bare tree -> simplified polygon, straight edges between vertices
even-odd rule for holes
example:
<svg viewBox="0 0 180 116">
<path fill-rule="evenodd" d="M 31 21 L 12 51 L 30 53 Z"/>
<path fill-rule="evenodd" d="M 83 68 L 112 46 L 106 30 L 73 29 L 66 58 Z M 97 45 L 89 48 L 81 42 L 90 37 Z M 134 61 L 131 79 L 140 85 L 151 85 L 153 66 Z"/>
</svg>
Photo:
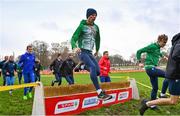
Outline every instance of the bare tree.
<svg viewBox="0 0 180 116">
<path fill-rule="evenodd" d="M 62 52 L 59 50 L 61 50 L 61 46 L 60 43 L 51 43 L 51 52 L 55 54 L 58 53 Z"/>
<path fill-rule="evenodd" d="M 49 57 L 48 59 L 49 53 L 48 48 L 49 46 L 46 42 L 37 40 L 33 42 L 32 41 L 33 50 L 36 56 L 41 62 L 42 65 L 46 67 L 49 65 Z"/>
</svg>

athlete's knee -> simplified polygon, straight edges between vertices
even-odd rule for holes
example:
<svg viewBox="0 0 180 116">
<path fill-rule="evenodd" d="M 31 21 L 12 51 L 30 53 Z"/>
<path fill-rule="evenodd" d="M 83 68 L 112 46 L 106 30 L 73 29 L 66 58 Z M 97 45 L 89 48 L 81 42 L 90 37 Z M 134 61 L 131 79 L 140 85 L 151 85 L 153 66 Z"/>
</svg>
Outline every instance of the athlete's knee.
<svg viewBox="0 0 180 116">
<path fill-rule="evenodd" d="M 175 105 L 178 103 L 178 99 L 173 99 L 171 98 L 170 104 Z"/>
<path fill-rule="evenodd" d="M 179 102 L 171 100 L 170 104 L 175 105 Z"/>
</svg>

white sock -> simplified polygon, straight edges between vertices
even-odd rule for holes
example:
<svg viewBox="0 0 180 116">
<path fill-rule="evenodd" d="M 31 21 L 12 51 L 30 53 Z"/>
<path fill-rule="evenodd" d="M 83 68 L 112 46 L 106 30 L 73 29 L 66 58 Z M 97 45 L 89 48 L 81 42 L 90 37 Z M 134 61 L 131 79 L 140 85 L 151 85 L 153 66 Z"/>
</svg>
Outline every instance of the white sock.
<svg viewBox="0 0 180 116">
<path fill-rule="evenodd" d="M 165 96 L 166 94 L 161 93 L 161 96 Z"/>
<path fill-rule="evenodd" d="M 149 106 L 152 108 L 156 107 L 156 105 L 151 105 L 153 106 Z"/>
<path fill-rule="evenodd" d="M 12 94 L 12 90 L 11 91 L 10 89 L 9 94 Z"/>
<path fill-rule="evenodd" d="M 102 89 L 98 89 L 97 91 L 98 95 L 101 93 Z"/>
</svg>

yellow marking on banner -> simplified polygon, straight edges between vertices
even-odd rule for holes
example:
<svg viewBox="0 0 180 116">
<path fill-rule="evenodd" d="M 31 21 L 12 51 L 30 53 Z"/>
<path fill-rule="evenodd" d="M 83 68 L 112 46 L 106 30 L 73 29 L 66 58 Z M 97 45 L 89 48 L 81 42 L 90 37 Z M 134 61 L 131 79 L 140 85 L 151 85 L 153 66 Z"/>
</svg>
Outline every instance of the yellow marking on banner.
<svg viewBox="0 0 180 116">
<path fill-rule="evenodd" d="M 29 87 L 34 87 L 39 85 L 39 83 L 29 83 L 27 84 L 16 85 L 8 86 L 4 86 L 0 87 L 0 91 L 4 91 L 9 90 L 22 88 Z"/>
<path fill-rule="evenodd" d="M 110 78 L 123 78 L 128 80 L 129 78 L 129 76 L 110 76 Z"/>
<path fill-rule="evenodd" d="M 149 86 L 144 84 L 137 81 L 136 81 L 138 84 L 147 88 L 151 89 L 153 88 Z M 171 94 L 167 93 L 165 94 L 169 95 Z M 159 89 L 158 92 L 161 92 Z"/>
</svg>

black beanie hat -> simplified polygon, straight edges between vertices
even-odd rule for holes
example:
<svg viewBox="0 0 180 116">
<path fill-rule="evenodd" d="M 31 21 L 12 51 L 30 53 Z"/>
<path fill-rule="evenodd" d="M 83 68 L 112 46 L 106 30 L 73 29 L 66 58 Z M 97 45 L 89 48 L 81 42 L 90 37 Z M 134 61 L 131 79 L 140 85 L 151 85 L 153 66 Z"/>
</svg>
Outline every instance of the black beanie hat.
<svg viewBox="0 0 180 116">
<path fill-rule="evenodd" d="M 88 8 L 86 14 L 87 19 L 90 15 L 94 14 L 98 15 L 97 14 L 96 10 L 92 8 Z"/>
</svg>

